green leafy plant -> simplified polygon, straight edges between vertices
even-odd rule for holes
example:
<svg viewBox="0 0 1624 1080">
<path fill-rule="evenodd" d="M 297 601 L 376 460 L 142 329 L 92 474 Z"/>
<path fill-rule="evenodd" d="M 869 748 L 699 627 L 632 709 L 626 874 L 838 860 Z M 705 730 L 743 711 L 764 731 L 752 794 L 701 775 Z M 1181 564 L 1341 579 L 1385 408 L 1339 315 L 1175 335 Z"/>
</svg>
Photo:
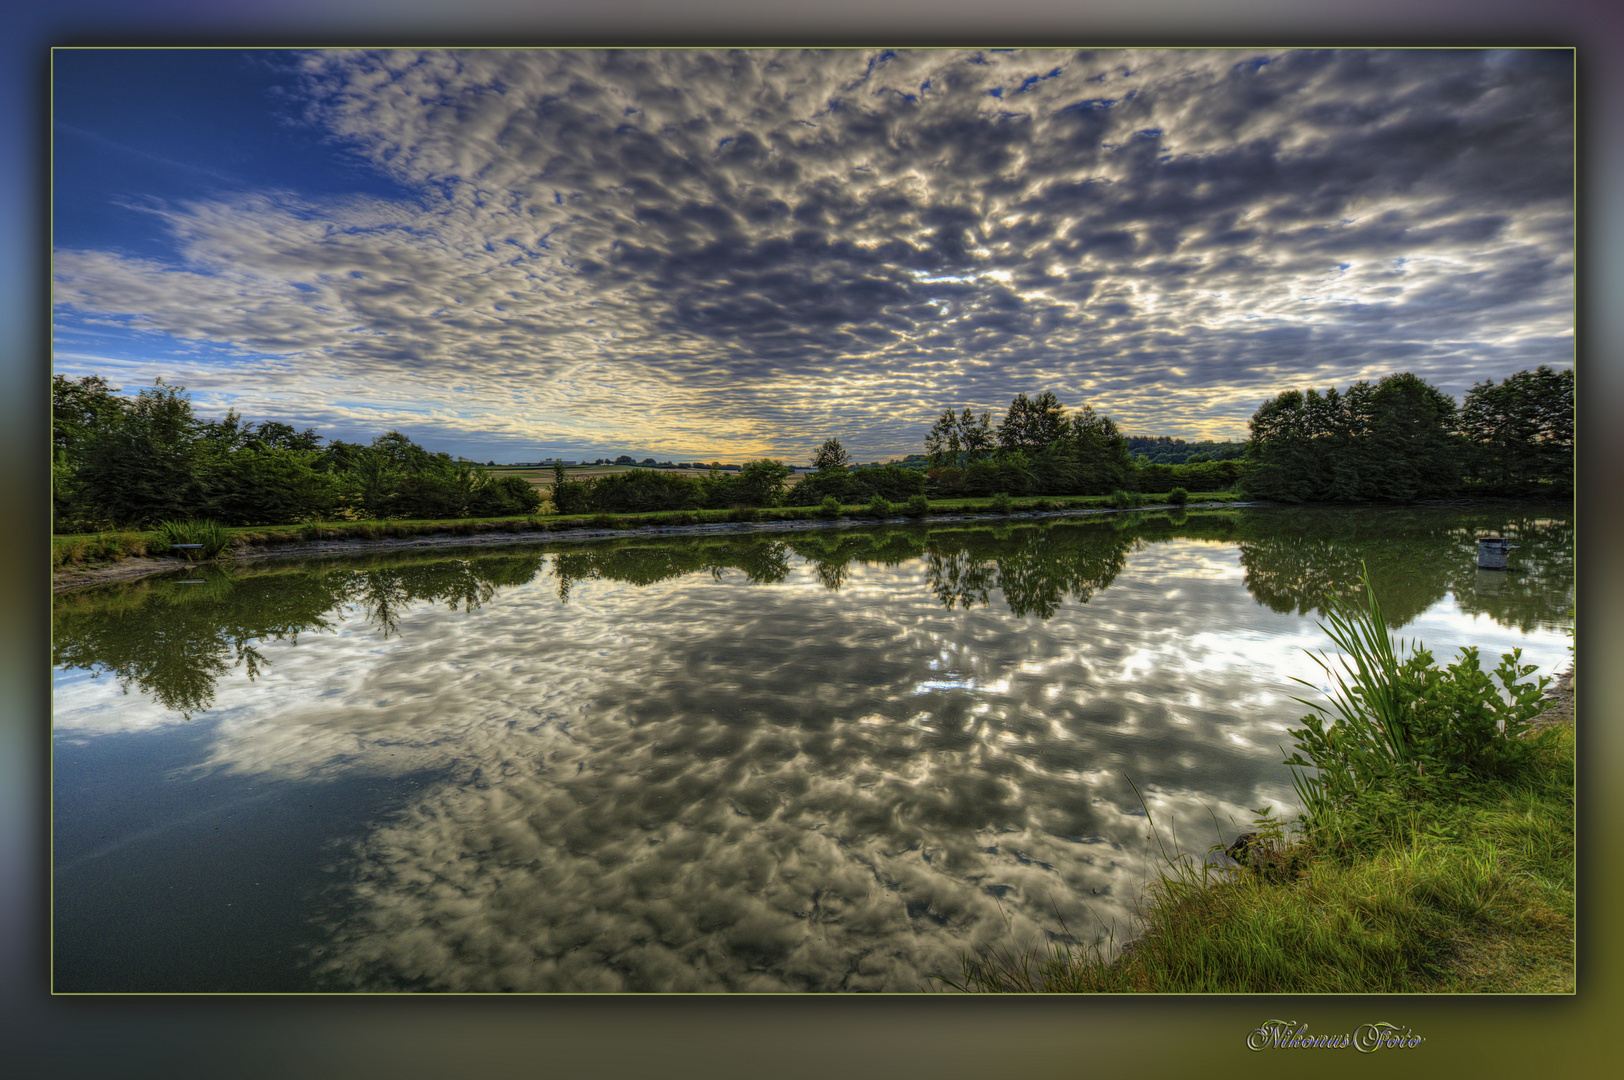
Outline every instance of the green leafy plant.
<svg viewBox="0 0 1624 1080">
<path fill-rule="evenodd" d="M 837 497 L 830 495 L 822 499 L 818 507 L 820 515 L 827 518 L 838 518 L 841 514 L 842 504 Z"/>
<path fill-rule="evenodd" d="M 1366 599 L 1362 608 L 1339 598 L 1329 600 L 1326 622 L 1320 624 L 1344 655 L 1339 661 L 1311 653 L 1334 683 L 1330 707 L 1297 698 L 1314 711 L 1301 718 L 1302 728 L 1292 730 L 1296 748 L 1286 759 L 1309 821 L 1322 823 L 1354 800 L 1369 793 L 1437 795 L 1512 775 L 1529 760 L 1530 745 L 1520 737 L 1542 708 L 1542 694 L 1549 680 L 1523 681 L 1536 667 L 1520 664 L 1520 649 L 1503 656 L 1492 677 L 1481 669 L 1476 648 L 1463 648 L 1456 662 L 1440 670 L 1428 649 L 1391 637 L 1366 569 L 1361 577 Z"/>
<path fill-rule="evenodd" d="M 148 545 L 148 550 L 155 554 L 164 554 L 174 550 L 189 562 L 215 558 L 231 544 L 231 536 L 227 529 L 216 522 L 207 519 L 185 521 L 165 520 L 157 526 Z M 178 545 L 202 545 L 195 548 Z"/>
<path fill-rule="evenodd" d="M 1014 512 L 1014 500 L 1008 492 L 998 492 L 991 501 L 990 506 L 995 513 L 1008 514 Z"/>
<path fill-rule="evenodd" d="M 898 507 L 880 494 L 875 494 L 865 508 L 865 513 L 877 519 L 881 519 L 893 516 L 897 511 Z"/>
<path fill-rule="evenodd" d="M 918 494 L 908 498 L 904 507 L 906 515 L 918 518 L 926 517 L 930 511 L 930 502 L 928 497 L 922 494 Z"/>
<path fill-rule="evenodd" d="M 1184 487 L 1174 487 L 1169 495 L 1168 501 L 1175 506 L 1182 506 L 1188 503 L 1189 499 L 1189 493 Z"/>
</svg>

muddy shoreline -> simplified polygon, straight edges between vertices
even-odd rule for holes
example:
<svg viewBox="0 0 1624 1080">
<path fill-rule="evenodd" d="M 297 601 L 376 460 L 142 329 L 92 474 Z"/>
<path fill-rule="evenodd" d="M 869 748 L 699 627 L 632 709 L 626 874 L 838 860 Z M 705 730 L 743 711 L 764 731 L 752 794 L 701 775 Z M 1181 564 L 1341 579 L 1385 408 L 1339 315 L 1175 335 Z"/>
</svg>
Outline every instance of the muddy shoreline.
<svg viewBox="0 0 1624 1080">
<path fill-rule="evenodd" d="M 53 594 L 108 584 L 131 581 L 193 567 L 285 558 L 334 558 L 400 550 L 446 549 L 588 542 L 613 539 L 790 532 L 903 524 L 981 521 L 1012 521 L 1094 516 L 1175 509 L 1170 503 L 1129 509 L 1095 508 L 1049 511 L 1027 511 L 1004 515 L 972 514 L 933 515 L 924 519 L 901 517 L 873 520 L 832 519 L 758 522 L 733 522 L 624 528 L 586 528 L 563 531 L 493 532 L 475 535 L 433 534 L 401 538 L 353 538 L 238 547 L 226 558 L 189 562 L 178 557 L 133 556 L 104 566 L 62 567 L 53 571 Z M 1177 509 L 1190 510 L 1261 506 L 1259 502 L 1227 502 L 1219 503 L 1191 503 Z"/>
</svg>

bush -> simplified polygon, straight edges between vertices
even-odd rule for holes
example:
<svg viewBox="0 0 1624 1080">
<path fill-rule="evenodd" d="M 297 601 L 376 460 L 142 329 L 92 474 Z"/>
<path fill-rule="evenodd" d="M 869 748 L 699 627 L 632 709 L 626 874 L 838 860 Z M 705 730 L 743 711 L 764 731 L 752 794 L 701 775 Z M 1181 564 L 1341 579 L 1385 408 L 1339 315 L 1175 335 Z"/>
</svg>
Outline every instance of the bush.
<svg viewBox="0 0 1624 1080">
<path fill-rule="evenodd" d="M 1169 495 L 1168 501 L 1175 506 L 1184 506 L 1189 500 L 1189 493 L 1184 487 L 1174 487 Z"/>
<path fill-rule="evenodd" d="M 887 500 L 883 495 L 875 494 L 865 508 L 867 514 L 877 519 L 881 519 L 892 516 L 896 513 L 897 509 L 896 505 Z"/>
<path fill-rule="evenodd" d="M 733 522 L 750 522 L 758 520 L 760 516 L 759 510 L 754 507 L 740 505 L 731 507 L 728 512 L 727 519 Z"/>
<path fill-rule="evenodd" d="M 625 472 L 598 478 L 591 491 L 591 508 L 605 512 L 622 512 L 697 509 L 705 496 L 700 479 L 648 469 L 633 469 Z"/>
<path fill-rule="evenodd" d="M 593 491 L 598 480 L 590 478 L 582 481 L 567 481 L 553 485 L 551 500 L 558 515 L 571 515 L 589 513 L 593 508 Z"/>
<path fill-rule="evenodd" d="M 198 544 L 202 547 L 177 549 L 176 553 L 189 561 L 196 561 L 214 558 L 230 545 L 231 537 L 227 530 L 218 523 L 211 520 L 171 521 L 160 522 L 148 543 L 148 551 L 154 554 L 166 554 L 179 545 Z"/>
<path fill-rule="evenodd" d="M 1000 491 L 994 497 L 989 505 L 994 512 L 1002 514 L 1008 514 L 1014 512 L 1014 500 L 1007 491 Z"/>
<path fill-rule="evenodd" d="M 500 517 L 534 513 L 542 507 L 542 497 L 533 485 L 520 476 L 503 476 L 476 487 L 469 511 L 477 517 Z"/>
<path fill-rule="evenodd" d="M 250 447 L 225 456 L 208 472 L 208 511 L 230 525 L 270 525 L 291 524 L 324 516 L 336 508 L 340 486 L 334 476 L 314 470 L 315 455 Z"/>
<path fill-rule="evenodd" d="M 930 500 L 926 495 L 916 494 L 907 499 L 905 506 L 905 512 L 909 517 L 922 518 L 928 515 L 930 511 Z"/>
<path fill-rule="evenodd" d="M 839 518 L 842 513 L 842 505 L 840 500 L 832 494 L 823 498 L 818 508 L 821 515 L 828 518 Z"/>
<path fill-rule="evenodd" d="M 1321 653 L 1314 658 L 1336 684 L 1330 709 L 1306 701 L 1315 711 L 1301 718 L 1302 728 L 1292 730 L 1295 751 L 1287 758 L 1310 825 L 1323 824 L 1354 800 L 1364 795 L 1448 797 L 1494 779 L 1510 779 L 1530 761 L 1531 744 L 1520 737 L 1543 708 L 1544 678 L 1533 684 L 1521 681 L 1536 668 L 1520 664 L 1520 649 L 1504 655 L 1494 673 L 1500 688 L 1481 670 L 1476 648 L 1463 648 L 1457 662 L 1440 671 L 1427 650 L 1412 642 L 1409 656 L 1388 631 L 1366 569 L 1361 579 L 1367 597 L 1364 608 L 1333 598 L 1323 628 L 1345 655 L 1338 669 Z"/>
<path fill-rule="evenodd" d="M 88 538 L 77 538 L 54 541 L 52 549 L 53 567 L 90 561 L 112 560 L 128 556 L 138 556 L 148 553 L 150 544 L 146 535 L 134 532 L 104 532 Z"/>
<path fill-rule="evenodd" d="M 784 501 L 791 505 L 809 506 L 820 505 L 831 499 L 838 505 L 860 501 L 854 475 L 843 469 L 817 473 L 805 476 L 785 494 Z"/>
<path fill-rule="evenodd" d="M 736 473 L 731 475 L 715 472 L 700 479 L 702 505 L 713 508 L 740 506 L 770 507 L 778 505 L 784 497 L 788 468 L 774 460 L 758 460 L 745 465 Z"/>
</svg>

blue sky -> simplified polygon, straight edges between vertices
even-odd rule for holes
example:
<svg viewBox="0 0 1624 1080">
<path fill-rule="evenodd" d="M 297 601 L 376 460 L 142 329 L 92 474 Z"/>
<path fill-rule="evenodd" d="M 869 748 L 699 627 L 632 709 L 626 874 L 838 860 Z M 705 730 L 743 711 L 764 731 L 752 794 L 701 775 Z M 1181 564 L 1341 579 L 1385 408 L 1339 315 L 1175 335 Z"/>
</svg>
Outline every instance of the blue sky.
<svg viewBox="0 0 1624 1080">
<path fill-rule="evenodd" d="M 484 460 L 627 453 L 708 460 L 771 456 L 800 461 L 831 435 L 864 460 L 913 453 L 943 407 L 1002 410 L 1015 393 L 1049 391 L 1112 416 L 1127 432 L 1238 439 L 1259 403 L 1285 388 L 1336 385 L 1408 369 L 1459 397 L 1476 381 L 1573 359 L 1573 79 L 1570 53 L 1558 50 L 968 50 L 58 50 L 53 75 L 55 371 L 105 375 L 130 391 L 159 377 L 188 387 L 205 416 L 228 409 L 356 440 L 396 427 L 428 446 Z"/>
</svg>

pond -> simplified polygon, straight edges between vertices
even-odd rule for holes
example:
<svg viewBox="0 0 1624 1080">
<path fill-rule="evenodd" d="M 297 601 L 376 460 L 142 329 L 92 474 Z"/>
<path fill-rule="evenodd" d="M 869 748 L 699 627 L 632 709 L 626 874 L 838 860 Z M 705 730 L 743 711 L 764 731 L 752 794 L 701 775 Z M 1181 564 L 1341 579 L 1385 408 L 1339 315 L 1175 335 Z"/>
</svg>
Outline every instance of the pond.
<svg viewBox="0 0 1624 1080">
<path fill-rule="evenodd" d="M 1056 941 L 1112 948 L 1134 932 L 1133 906 L 1161 863 L 1159 844 L 1199 854 L 1245 830 L 1258 808 L 1295 813 L 1286 734 L 1326 679 L 1306 651 L 1329 646 L 1316 621 L 1327 592 L 1349 594 L 1365 562 L 1394 629 L 1448 661 L 1462 645 L 1480 646 L 1485 668 L 1514 647 L 1549 675 L 1568 663 L 1574 582 L 1572 518 L 1564 509 L 1512 506 L 1193 511 L 726 535 L 241 565 L 62 595 L 54 605 L 53 978 L 58 992 L 630 991 L 839 992 L 935 990 L 975 950 Z M 1476 569 L 1479 533 L 1512 538 L 1510 572 Z"/>
</svg>

